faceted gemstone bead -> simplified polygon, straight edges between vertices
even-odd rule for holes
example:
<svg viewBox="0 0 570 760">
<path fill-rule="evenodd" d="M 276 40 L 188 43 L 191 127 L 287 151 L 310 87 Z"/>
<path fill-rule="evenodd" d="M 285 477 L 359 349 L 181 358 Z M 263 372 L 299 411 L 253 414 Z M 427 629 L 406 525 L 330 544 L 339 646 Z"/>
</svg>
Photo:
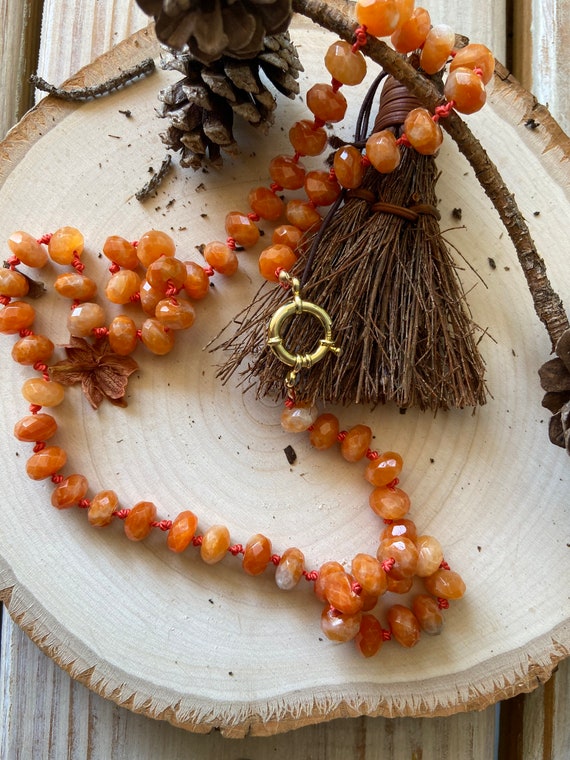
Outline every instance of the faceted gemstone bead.
<svg viewBox="0 0 570 760">
<path fill-rule="evenodd" d="M 418 551 L 412 541 L 404 536 L 399 538 L 385 539 L 380 542 L 377 552 L 377 559 L 381 562 L 394 558 L 395 562 L 389 572 L 389 575 L 397 580 L 412 577 L 416 572 L 418 560 Z"/>
<path fill-rule="evenodd" d="M 253 212 L 263 219 L 271 221 L 276 221 L 283 214 L 285 206 L 281 198 L 269 188 L 261 186 L 251 190 L 248 195 L 248 201 Z"/>
<path fill-rule="evenodd" d="M 203 534 L 200 552 L 202 560 L 208 564 L 214 564 L 222 560 L 228 551 L 230 544 L 230 534 L 226 526 L 220 525 L 213 525 Z"/>
<path fill-rule="evenodd" d="M 64 479 L 53 491 L 51 497 L 51 504 L 58 509 L 65 509 L 74 506 L 85 497 L 88 489 L 88 481 L 83 475 L 77 474 L 72 474 Z"/>
<path fill-rule="evenodd" d="M 327 143 L 327 134 L 323 127 L 316 127 L 312 121 L 308 120 L 299 120 L 291 128 L 289 132 L 289 139 L 294 149 L 299 155 L 308 156 L 316 156 L 321 154 L 324 150 Z"/>
<path fill-rule="evenodd" d="M 35 318 L 35 310 L 31 305 L 23 301 L 11 301 L 0 310 L 0 333 L 5 334 L 18 334 L 20 330 L 28 328 L 32 325 Z"/>
<path fill-rule="evenodd" d="M 28 282 L 24 276 L 20 272 L 11 269 L 1 268 L 0 271 L 0 295 L 12 298 L 20 298 L 24 296 L 28 293 L 29 287 Z"/>
<path fill-rule="evenodd" d="M 448 101 L 453 101 L 453 106 L 455 110 L 461 113 L 468 114 L 474 113 L 482 108 L 486 101 L 486 93 L 485 86 L 480 76 L 471 69 L 466 67 L 459 67 L 449 72 L 444 88 L 444 95 Z"/>
<path fill-rule="evenodd" d="M 84 302 L 72 308 L 67 320 L 68 330 L 72 336 L 85 337 L 91 335 L 94 329 L 101 327 L 105 325 L 105 313 L 102 307 L 98 304 L 91 302 Z"/>
<path fill-rule="evenodd" d="M 40 413 L 33 415 L 29 415 L 19 420 L 14 427 L 14 436 L 19 440 L 25 442 L 32 442 L 45 441 L 51 438 L 57 432 L 57 422 L 51 415 L 44 413 Z"/>
<path fill-rule="evenodd" d="M 351 614 L 343 613 L 333 607 L 326 606 L 321 615 L 321 629 L 327 638 L 333 641 L 342 642 L 346 642 L 355 638 L 359 632 L 362 616 L 361 612 Z"/>
<path fill-rule="evenodd" d="M 118 496 L 113 490 L 103 490 L 94 495 L 91 501 L 88 509 L 87 518 L 90 524 L 95 527 L 103 527 L 107 525 L 112 521 L 114 512 L 118 506 Z"/>
<path fill-rule="evenodd" d="M 418 152 L 425 155 L 433 155 L 439 148 L 443 140 L 443 134 L 440 126 L 431 117 L 430 113 L 425 108 L 417 108 L 410 111 L 404 122 L 405 133 L 413 148 Z"/>
<path fill-rule="evenodd" d="M 77 228 L 66 226 L 59 229 L 52 235 L 48 245 L 48 252 L 51 259 L 56 263 L 63 265 L 70 265 L 75 256 L 80 257 L 84 248 L 84 239 L 82 234 Z"/>
<path fill-rule="evenodd" d="M 228 236 L 235 239 L 236 243 L 244 248 L 248 248 L 253 246 L 258 242 L 260 235 L 259 229 L 253 220 L 248 217 L 248 215 L 238 211 L 231 211 L 226 214 L 225 221 L 225 229 Z"/>
<path fill-rule="evenodd" d="M 443 68 L 455 44 L 455 34 L 452 28 L 445 24 L 440 24 L 432 27 L 428 33 L 423 46 L 420 56 L 420 67 L 428 74 L 434 74 Z"/>
<path fill-rule="evenodd" d="M 298 433 L 303 432 L 309 428 L 314 423 L 318 416 L 318 411 L 316 406 L 302 406 L 287 407 L 284 408 L 281 415 L 281 425 L 284 430 L 288 432 Z"/>
<path fill-rule="evenodd" d="M 408 495 L 402 490 L 396 487 L 381 486 L 373 490 L 369 496 L 369 504 L 374 512 L 384 519 L 391 520 L 398 520 L 402 518 L 409 512 L 411 503 Z"/>
<path fill-rule="evenodd" d="M 129 303 L 135 295 L 139 293 L 141 285 L 141 280 L 139 276 L 135 271 L 127 269 L 123 269 L 111 275 L 105 287 L 105 294 L 108 300 L 112 303 L 123 305 Z"/>
<path fill-rule="evenodd" d="M 140 303 L 143 310 L 146 314 L 154 316 L 156 307 L 159 301 L 163 299 L 164 294 L 160 291 L 152 287 L 145 278 L 141 283 L 139 292 L 140 294 Z"/>
<path fill-rule="evenodd" d="M 363 589 L 360 596 L 362 603 L 362 612 L 368 612 L 374 609 L 378 602 L 379 597 L 375 595 L 370 593 Z"/>
<path fill-rule="evenodd" d="M 284 224 L 275 228 L 272 235 L 272 243 L 275 244 L 285 245 L 295 251 L 303 236 L 303 231 L 294 225 Z"/>
<path fill-rule="evenodd" d="M 231 276 L 237 271 L 239 264 L 236 252 L 225 243 L 220 241 L 211 241 L 205 245 L 203 252 L 206 262 L 217 272 L 227 276 Z"/>
<path fill-rule="evenodd" d="M 167 545 L 169 549 L 176 553 L 181 553 L 189 546 L 195 534 L 198 521 L 197 517 L 191 510 L 185 510 L 178 514 L 173 521 L 167 537 Z"/>
<path fill-rule="evenodd" d="M 279 282 L 279 275 L 276 273 L 279 268 L 288 272 L 297 260 L 297 256 L 291 248 L 285 245 L 277 244 L 264 249 L 259 256 L 258 266 L 261 276 L 265 279 L 271 282 Z"/>
<path fill-rule="evenodd" d="M 324 61 L 327 69 L 333 78 L 344 85 L 353 86 L 359 84 L 365 77 L 367 68 L 365 59 L 363 55 L 359 50 L 353 52 L 351 43 L 342 40 L 338 40 L 331 45 L 326 52 Z"/>
<path fill-rule="evenodd" d="M 103 246 L 103 253 L 110 261 L 115 263 L 122 268 L 132 270 L 136 269 L 139 264 L 139 259 L 137 253 L 137 247 L 131 242 L 120 236 L 108 236 Z"/>
<path fill-rule="evenodd" d="M 207 296 L 210 290 L 210 279 L 204 268 L 194 261 L 184 261 L 186 269 L 186 278 L 183 286 L 187 295 L 194 300 L 200 300 Z"/>
<path fill-rule="evenodd" d="M 366 592 L 377 597 L 385 593 L 387 588 L 387 582 L 386 573 L 377 558 L 367 554 L 359 553 L 353 558 L 351 566 L 351 573 Z"/>
<path fill-rule="evenodd" d="M 355 146 L 348 145 L 340 148 L 335 152 L 333 166 L 338 183 L 344 188 L 351 189 L 359 187 L 363 179 L 365 168 L 362 162 L 362 156 L 359 150 Z"/>
<path fill-rule="evenodd" d="M 394 49 L 401 53 L 407 53 L 420 48 L 423 44 L 431 27 L 431 20 L 429 12 L 424 8 L 416 7 L 409 18 L 392 33 L 391 40 Z"/>
<path fill-rule="evenodd" d="M 344 459 L 349 462 L 356 462 L 363 458 L 369 449 L 372 438 L 372 430 L 368 426 L 359 424 L 349 430 L 340 445 L 340 450 Z"/>
<path fill-rule="evenodd" d="M 178 289 L 182 288 L 187 276 L 187 271 L 183 262 L 174 257 L 164 257 L 164 256 L 151 263 L 147 269 L 146 278 L 152 287 L 164 293 L 171 287 Z"/>
<path fill-rule="evenodd" d="M 135 322 L 129 317 L 125 315 L 117 315 L 111 322 L 109 326 L 108 341 L 113 352 L 122 356 L 130 355 L 136 348 L 138 343 L 137 328 Z"/>
<path fill-rule="evenodd" d="M 302 576 L 305 565 L 305 558 L 303 552 L 294 546 L 285 550 L 275 571 L 275 581 L 277 586 L 283 590 L 292 590 L 297 584 Z"/>
<path fill-rule="evenodd" d="M 312 446 L 318 450 L 324 450 L 330 448 L 336 443 L 339 430 L 339 422 L 337 417 L 330 413 L 323 413 L 315 421 L 310 432 L 309 440 Z"/>
<path fill-rule="evenodd" d="M 287 203 L 286 212 L 286 216 L 289 223 L 304 231 L 312 230 L 313 232 L 322 222 L 322 218 L 318 212 L 310 202 L 297 199 L 292 199 Z"/>
<path fill-rule="evenodd" d="M 410 648 L 414 646 L 418 643 L 421 634 L 419 623 L 413 612 L 408 608 L 402 605 L 394 605 L 388 610 L 387 617 L 393 637 L 403 647 Z"/>
<path fill-rule="evenodd" d="M 45 335 L 33 334 L 24 337 L 17 341 L 12 348 L 11 354 L 14 361 L 23 365 L 32 366 L 37 362 L 46 362 L 52 356 L 55 346 Z"/>
<path fill-rule="evenodd" d="M 324 122 L 336 123 L 340 121 L 344 118 L 347 107 L 347 102 L 343 94 L 339 90 L 335 91 L 330 84 L 319 83 L 312 86 L 308 91 L 306 95 L 306 100 L 307 106 L 314 116 Z"/>
<path fill-rule="evenodd" d="M 9 236 L 8 245 L 12 253 L 25 265 L 34 268 L 41 268 L 47 263 L 48 255 L 44 247 L 31 235 L 23 231 L 16 231 Z"/>
<path fill-rule="evenodd" d="M 412 604 L 412 610 L 422 630 L 429 635 L 436 635 L 440 633 L 443 626 L 443 616 L 436 599 L 434 597 L 424 594 L 420 594 L 414 597 Z"/>
<path fill-rule="evenodd" d="M 314 591 L 317 598 L 324 602 L 326 600 L 325 593 L 326 578 L 333 573 L 340 572 L 345 572 L 343 567 L 338 561 L 327 561 L 319 568 L 318 577 L 314 585 Z"/>
<path fill-rule="evenodd" d="M 362 609 L 362 601 L 359 595 L 352 589 L 355 578 L 347 573 L 344 571 L 330 573 L 326 578 L 324 582 L 324 594 L 327 601 L 336 609 L 347 614 L 354 614 Z"/>
<path fill-rule="evenodd" d="M 387 591 L 391 593 L 400 594 L 407 594 L 412 588 L 414 579 L 413 576 L 401 579 L 397 579 L 388 574 L 387 577 Z"/>
<path fill-rule="evenodd" d="M 389 130 L 382 130 L 371 135 L 366 142 L 366 154 L 372 165 L 379 173 L 390 173 L 396 169 L 400 162 L 401 158 L 401 153 L 394 134 Z"/>
<path fill-rule="evenodd" d="M 460 575 L 454 571 L 441 568 L 432 575 L 424 579 L 424 583 L 427 591 L 434 596 L 446 599 L 459 599 L 464 595 L 466 588 L 465 584 Z"/>
<path fill-rule="evenodd" d="M 155 261 L 162 256 L 166 256 L 170 257 L 175 255 L 175 244 L 173 240 L 167 233 L 155 230 L 150 230 L 142 235 L 138 242 L 136 249 L 138 259 L 143 266 L 147 268 Z"/>
<path fill-rule="evenodd" d="M 141 330 L 141 340 L 146 348 L 156 355 L 164 355 L 170 352 L 174 346 L 175 337 L 175 332 L 164 325 L 156 318 L 148 318 L 143 324 Z"/>
<path fill-rule="evenodd" d="M 365 470 L 365 477 L 373 486 L 382 486 L 387 485 L 397 478 L 400 473 L 403 466 L 403 462 L 402 458 L 398 453 L 389 451 L 381 454 L 375 459 L 370 461 Z"/>
<path fill-rule="evenodd" d="M 269 165 L 269 173 L 273 181 L 281 187 L 290 190 L 296 190 L 302 188 L 305 178 L 305 167 L 293 157 L 284 155 L 280 155 L 273 158 Z"/>
<path fill-rule="evenodd" d="M 132 541 L 140 541 L 146 538 L 150 533 L 152 528 L 151 523 L 156 520 L 157 511 L 154 503 L 146 501 L 141 501 L 132 507 L 124 521 L 124 529 L 126 537 Z"/>
<path fill-rule="evenodd" d="M 378 653 L 383 643 L 383 631 L 380 623 L 374 615 L 368 614 L 363 614 L 358 634 L 355 638 L 355 643 L 358 649 L 364 657 L 371 657 Z"/>
<path fill-rule="evenodd" d="M 173 330 L 180 330 L 189 329 L 194 323 L 196 314 L 193 305 L 185 300 L 177 298 L 168 298 L 160 301 L 157 305 L 155 315 L 160 322 L 167 327 Z"/>
<path fill-rule="evenodd" d="M 272 547 L 271 542 L 267 537 L 261 534 L 256 534 L 249 539 L 246 545 L 242 561 L 242 567 L 247 574 L 254 576 L 259 575 L 264 572 L 271 558 Z"/>
<path fill-rule="evenodd" d="M 58 276 L 54 283 L 55 290 L 63 297 L 78 301 L 89 301 L 97 294 L 97 285 L 92 279 L 78 272 L 66 272 Z"/>
<path fill-rule="evenodd" d="M 318 206 L 328 206 L 335 202 L 340 194 L 341 190 L 339 183 L 328 171 L 311 171 L 306 174 L 304 185 L 305 191 L 310 201 Z"/>
<path fill-rule="evenodd" d="M 415 524 L 412 520 L 406 519 L 396 519 L 386 526 L 381 533 L 380 540 L 399 537 L 405 537 L 410 539 L 414 544 L 417 538 L 417 529 Z"/>
<path fill-rule="evenodd" d="M 65 387 L 56 381 L 47 381 L 40 377 L 33 377 L 28 379 L 23 383 L 22 390 L 22 394 L 29 403 L 40 406 L 51 407 L 57 406 L 63 401 L 65 394 Z"/>
<path fill-rule="evenodd" d="M 400 22 L 400 2 L 397 0 L 357 0 L 356 9 L 356 17 L 359 23 L 367 27 L 367 32 L 376 37 L 385 37 L 391 35 L 397 27 Z"/>
<path fill-rule="evenodd" d="M 34 480 L 39 480 L 49 478 L 63 468 L 66 462 L 67 458 L 65 451 L 59 447 L 55 446 L 49 446 L 30 456 L 26 464 L 26 470 L 29 477 Z"/>
<path fill-rule="evenodd" d="M 420 577 L 426 577 L 431 575 L 437 571 L 443 559 L 443 550 L 439 541 L 432 536 L 427 535 L 423 535 L 418 537 L 415 543 L 418 551 L 418 562 L 416 570 L 416 574 Z"/>
<path fill-rule="evenodd" d="M 459 67 L 464 67 L 472 69 L 477 68 L 481 70 L 481 77 L 484 84 L 488 84 L 493 76 L 495 65 L 495 59 L 490 49 L 483 44 L 475 43 L 471 43 L 457 51 L 449 67 L 450 73 Z"/>
</svg>

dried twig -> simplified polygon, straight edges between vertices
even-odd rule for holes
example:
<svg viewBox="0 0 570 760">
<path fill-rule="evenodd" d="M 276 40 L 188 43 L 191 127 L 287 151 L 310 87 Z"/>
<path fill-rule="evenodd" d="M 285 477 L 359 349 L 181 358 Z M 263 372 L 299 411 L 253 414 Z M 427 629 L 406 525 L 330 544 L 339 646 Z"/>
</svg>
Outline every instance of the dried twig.
<svg viewBox="0 0 570 760">
<path fill-rule="evenodd" d="M 159 169 L 140 190 L 138 190 L 135 194 L 136 199 L 141 202 L 147 199 L 161 183 L 167 174 L 171 164 L 171 155 L 167 154 L 163 160 Z"/>
</svg>

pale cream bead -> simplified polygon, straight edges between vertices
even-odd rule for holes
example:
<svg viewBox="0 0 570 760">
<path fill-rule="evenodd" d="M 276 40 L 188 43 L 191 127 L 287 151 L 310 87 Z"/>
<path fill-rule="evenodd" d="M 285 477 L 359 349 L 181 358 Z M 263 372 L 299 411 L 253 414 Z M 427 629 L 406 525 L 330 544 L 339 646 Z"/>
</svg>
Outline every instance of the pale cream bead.
<svg viewBox="0 0 570 760">
<path fill-rule="evenodd" d="M 294 406 L 293 408 L 285 407 L 281 415 L 281 425 L 284 430 L 288 432 L 302 432 L 307 430 L 316 420 L 318 416 L 318 410 L 316 406 Z"/>
<path fill-rule="evenodd" d="M 416 575 L 420 577 L 428 577 L 437 571 L 443 559 L 443 550 L 438 540 L 432 536 L 426 535 L 422 535 L 417 538 L 416 543 L 416 547 L 418 551 L 418 559 Z"/>
<path fill-rule="evenodd" d="M 72 309 L 68 318 L 68 328 L 71 335 L 78 337 L 86 337 L 90 335 L 94 329 L 104 326 L 105 322 L 105 313 L 102 307 L 95 303 L 89 302 L 85 302 L 76 306 Z"/>
<path fill-rule="evenodd" d="M 63 401 L 65 394 L 64 386 L 55 381 L 47 381 L 40 377 L 34 377 L 26 380 L 22 386 L 22 395 L 29 403 L 40 406 L 51 407 L 57 406 Z"/>
</svg>

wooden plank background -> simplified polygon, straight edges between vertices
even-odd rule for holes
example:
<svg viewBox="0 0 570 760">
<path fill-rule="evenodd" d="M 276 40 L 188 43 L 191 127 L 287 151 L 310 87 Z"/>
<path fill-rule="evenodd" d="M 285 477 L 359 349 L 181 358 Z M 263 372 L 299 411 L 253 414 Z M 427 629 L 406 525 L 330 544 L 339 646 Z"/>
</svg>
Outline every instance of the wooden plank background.
<svg viewBox="0 0 570 760">
<path fill-rule="evenodd" d="M 76 683 L 44 656 L 4 614 L 2 621 L 0 668 L 0 757 L 5 760 L 52 759 L 126 760 L 130 758 L 172 760 L 179 758 L 264 760 L 285 755 L 298 760 L 346 760 L 350 758 L 393 760 L 486 760 L 497 756 L 503 760 L 567 760 L 570 756 L 570 667 L 568 661 L 561 664 L 551 679 L 531 693 L 479 712 L 438 719 L 402 719 L 364 718 L 336 721 L 269 738 L 223 739 L 220 735 L 198 736 L 133 714 L 98 697 Z M 147 22 L 133 0 L 7 0 L 0 0 L 0 135 L 4 134 L 32 103 L 34 95 L 26 79 L 36 68 L 48 81 L 59 82 Z M 570 28 L 570 4 L 565 0 L 471 1 L 436 0 L 428 5 L 434 19 L 443 19 L 461 32 L 489 45 L 529 90 L 545 103 L 567 132 L 570 127 L 568 84 Z"/>
</svg>

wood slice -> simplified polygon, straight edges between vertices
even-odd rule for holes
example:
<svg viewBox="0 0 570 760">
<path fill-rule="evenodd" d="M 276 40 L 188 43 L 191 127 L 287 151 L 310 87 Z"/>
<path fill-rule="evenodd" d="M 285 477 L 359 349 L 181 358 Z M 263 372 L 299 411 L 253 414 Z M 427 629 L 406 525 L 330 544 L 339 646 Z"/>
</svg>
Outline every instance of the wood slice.
<svg viewBox="0 0 570 760">
<path fill-rule="evenodd" d="M 260 579 L 246 576 L 231 555 L 216 567 L 204 566 L 194 548 L 179 556 L 168 551 L 159 530 L 140 545 L 125 540 L 119 520 L 103 531 L 90 528 L 81 510 L 57 511 L 50 506 L 51 483 L 28 481 L 24 467 L 30 449 L 9 436 L 12 425 L 27 412 L 18 388 L 31 372 L 9 360 L 10 336 L 2 341 L 0 409 L 6 428 L 2 444 L 3 497 L 0 542 L 0 586 L 10 614 L 44 652 L 87 687 L 129 709 L 202 733 L 219 727 L 225 735 L 268 734 L 336 717 L 357 715 L 432 716 L 483 708 L 495 701 L 534 688 L 570 650 L 567 528 L 569 471 L 567 454 L 549 443 L 536 370 L 550 354 L 549 340 L 537 318 L 512 246 L 466 162 L 448 138 L 439 158 L 442 227 L 457 228 L 451 211 L 462 208 L 462 227 L 445 233 L 468 263 L 462 273 L 474 319 L 480 325 L 491 399 L 484 408 L 431 415 L 391 408 L 338 410 L 343 427 L 364 421 L 376 431 L 375 448 L 401 451 L 406 461 L 401 484 L 413 498 L 411 515 L 420 531 L 440 538 L 448 562 L 465 577 L 468 593 L 447 612 L 444 632 L 407 651 L 390 642 L 374 660 L 364 660 L 351 645 L 336 645 L 324 639 L 319 626 L 320 607 L 307 584 L 289 594 L 277 590 L 269 570 Z M 256 531 L 270 536 L 277 553 L 295 544 L 304 550 L 310 569 L 331 558 L 347 564 L 358 551 L 375 552 L 380 525 L 367 506 L 369 490 L 358 467 L 343 463 L 335 452 L 315 453 L 304 437 L 282 433 L 277 403 L 216 379 L 216 365 L 223 359 L 203 347 L 253 296 L 259 286 L 256 251 L 240 254 L 240 272 L 228 281 L 216 275 L 210 297 L 198 304 L 196 324 L 165 358 L 139 353 L 140 371 L 130 379 L 127 409 L 104 405 L 95 413 L 75 386 L 55 413 L 61 426 L 56 439 L 68 452 L 66 471 L 86 474 L 93 493 L 103 488 L 116 489 L 124 508 L 151 499 L 164 519 L 190 508 L 199 515 L 200 531 L 218 522 L 229 526 L 233 541 L 244 544 Z M 173 235 L 182 258 L 201 258 L 195 246 L 222 236 L 226 210 L 245 207 L 248 189 L 266 182 L 269 157 L 289 150 L 286 126 L 308 115 L 302 100 L 280 104 L 278 122 L 265 140 L 253 129 L 239 127 L 240 157 L 226 160 L 223 171 L 173 169 L 156 196 L 141 205 L 133 196 L 164 157 L 154 110 L 156 92 L 177 75 L 160 72 L 110 95 L 79 106 L 46 99 L 12 131 L 0 149 L 0 217 L 3 237 L 20 228 L 38 235 L 70 223 L 86 236 L 85 271 L 105 286 L 107 262 L 98 255 L 109 233 L 135 239 L 151 227 Z M 567 301 L 570 294 L 567 218 L 570 209 L 567 141 L 546 116 L 535 131 L 524 127 L 533 99 L 512 82 L 497 80 L 490 105 L 470 121 L 513 190 L 549 267 L 552 282 Z M 72 83 L 94 83 L 158 50 L 145 30 L 81 72 Z M 293 30 L 307 74 L 300 86 L 328 79 L 321 60 L 332 36 L 302 20 Z M 65 306 L 52 290 L 37 303 L 37 330 L 66 343 Z M 348 92 L 352 116 L 365 89 Z M 292 444 L 298 461 L 290 466 L 283 451 Z M 50 285 L 57 267 L 50 265 L 40 275 Z M 348 138 L 351 118 L 335 131 Z"/>
</svg>

